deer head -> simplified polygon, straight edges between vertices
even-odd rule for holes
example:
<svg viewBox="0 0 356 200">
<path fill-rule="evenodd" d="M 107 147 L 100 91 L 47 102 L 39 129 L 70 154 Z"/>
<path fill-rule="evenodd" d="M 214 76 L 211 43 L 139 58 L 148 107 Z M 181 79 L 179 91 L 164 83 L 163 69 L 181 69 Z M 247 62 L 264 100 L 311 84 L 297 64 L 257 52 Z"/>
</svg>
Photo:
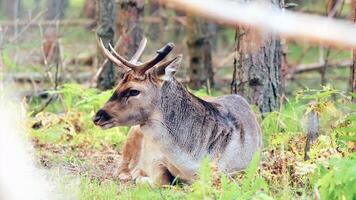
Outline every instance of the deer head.
<svg viewBox="0 0 356 200">
<path fill-rule="evenodd" d="M 154 114 L 155 107 L 159 101 L 161 89 L 163 82 L 172 79 L 175 72 L 181 61 L 182 57 L 181 54 L 173 59 L 164 62 L 160 62 L 174 49 L 174 43 L 168 43 L 161 49 L 157 51 L 157 55 L 148 61 L 140 64 L 138 61 L 146 45 L 147 40 L 143 39 L 133 57 L 128 61 L 117 53 L 111 45 L 109 45 L 111 52 L 107 49 L 105 47 L 101 39 L 99 39 L 99 46 L 108 59 L 110 60 L 122 70 L 125 72 L 123 77 L 116 87 L 114 92 L 110 99 L 106 103 L 96 114 L 93 119 L 94 124 L 104 129 L 124 125 L 130 126 L 139 124 L 143 124 L 148 120 L 150 116 Z"/>
</svg>

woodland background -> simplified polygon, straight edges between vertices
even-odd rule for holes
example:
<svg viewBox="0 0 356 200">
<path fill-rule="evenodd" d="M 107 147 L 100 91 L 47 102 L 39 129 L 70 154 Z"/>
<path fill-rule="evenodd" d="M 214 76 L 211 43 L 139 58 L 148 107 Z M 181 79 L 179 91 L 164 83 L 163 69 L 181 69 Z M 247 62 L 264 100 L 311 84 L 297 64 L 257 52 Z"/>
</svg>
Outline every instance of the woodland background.
<svg viewBox="0 0 356 200">
<path fill-rule="evenodd" d="M 26 131 L 36 150 L 36 161 L 39 167 L 56 172 L 58 185 L 66 198 L 95 199 L 356 199 L 356 170 L 356 106 L 354 102 L 356 97 L 355 51 L 349 48 L 333 46 L 304 39 L 292 40 L 244 26 L 230 27 L 187 13 L 167 7 L 164 1 L 149 0 L 0 0 L 0 84 L 13 88 L 11 95 L 20 97 L 27 112 Z M 113 172 L 118 164 L 122 145 L 127 136 L 128 127 L 120 127 L 102 131 L 90 122 L 94 114 L 110 96 L 120 76 L 114 65 L 105 59 L 97 46 L 96 36 L 103 39 L 105 44 L 111 43 L 121 55 L 130 59 L 144 36 L 149 39 L 142 60 L 149 58 L 166 43 L 175 42 L 174 54 L 183 53 L 184 61 L 177 76 L 195 95 L 202 97 L 236 93 L 245 97 L 252 104 L 263 130 L 264 146 L 260 157 L 256 155 L 249 168 L 232 176 L 217 173 L 215 166 L 206 160 L 199 172 L 199 179 L 191 186 L 180 184 L 159 188 L 118 181 Z M 277 7 L 298 12 L 326 16 L 332 19 L 356 20 L 356 0 L 350 0 L 271 0 Z M 70 188 L 67 183 L 80 179 L 75 188 Z"/>
</svg>

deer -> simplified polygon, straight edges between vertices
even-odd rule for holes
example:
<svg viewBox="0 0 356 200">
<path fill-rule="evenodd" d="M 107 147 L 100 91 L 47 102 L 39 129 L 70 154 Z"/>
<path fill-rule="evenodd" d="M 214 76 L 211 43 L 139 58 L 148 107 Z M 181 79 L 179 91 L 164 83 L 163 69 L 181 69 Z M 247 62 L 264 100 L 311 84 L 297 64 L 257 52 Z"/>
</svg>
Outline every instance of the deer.
<svg viewBox="0 0 356 200">
<path fill-rule="evenodd" d="M 116 86 L 112 95 L 102 108 L 98 110 L 93 118 L 93 122 L 96 126 L 106 129 L 118 126 L 131 126 L 126 143 L 123 148 L 122 161 L 118 169 L 119 178 L 148 182 L 153 185 L 167 185 L 177 178 L 188 184 L 196 180 L 196 174 L 203 160 L 207 157 L 217 165 L 217 169 L 224 173 L 233 173 L 246 168 L 254 155 L 261 148 L 262 138 L 260 126 L 248 102 L 242 97 L 236 94 L 225 95 L 210 99 L 203 99 L 194 95 L 175 78 L 175 73 L 179 68 L 182 61 L 182 54 L 170 59 L 165 59 L 174 47 L 174 43 L 168 43 L 161 49 L 157 51 L 157 55 L 146 62 L 142 63 L 138 61 L 147 43 L 146 39 L 142 40 L 136 52 L 131 59 L 127 60 L 117 53 L 109 43 L 110 50 L 106 48 L 101 39 L 98 39 L 99 46 L 105 56 L 123 71 L 123 77 Z"/>
</svg>

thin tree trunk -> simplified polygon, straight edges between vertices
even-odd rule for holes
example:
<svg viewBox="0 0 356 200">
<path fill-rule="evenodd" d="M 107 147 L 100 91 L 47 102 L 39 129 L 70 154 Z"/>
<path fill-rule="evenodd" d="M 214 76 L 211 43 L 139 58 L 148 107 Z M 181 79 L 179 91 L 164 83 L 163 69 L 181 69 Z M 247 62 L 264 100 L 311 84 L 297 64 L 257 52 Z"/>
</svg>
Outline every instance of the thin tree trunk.
<svg viewBox="0 0 356 200">
<path fill-rule="evenodd" d="M 56 20 L 63 19 L 65 14 L 66 9 L 68 6 L 68 0 L 49 0 L 48 3 L 47 7 L 48 7 L 46 18 L 49 20 Z"/>
<path fill-rule="evenodd" d="M 205 85 L 208 89 L 214 84 L 212 64 L 212 54 L 210 36 L 209 38 L 208 24 L 201 19 L 192 16 L 188 16 L 187 21 L 187 43 L 189 54 L 189 86 L 193 89 L 198 89 Z"/>
<path fill-rule="evenodd" d="M 324 63 L 324 66 L 320 72 L 321 76 L 321 85 L 326 85 L 327 83 L 327 79 L 326 74 L 329 67 L 330 67 L 329 62 L 331 50 L 330 47 L 323 45 L 324 46 L 320 46 L 320 52 L 321 56 L 320 58 L 320 62 Z M 345 0 L 328 0 L 327 2 L 327 6 L 326 13 L 329 18 L 334 18 L 338 16 L 341 13 L 342 9 L 342 5 L 341 8 L 338 13 L 338 9 L 343 2 Z"/>
<path fill-rule="evenodd" d="M 282 46 L 279 37 L 274 35 L 264 33 L 261 35 L 246 27 L 239 27 L 236 34 L 236 54 L 234 64 L 234 69 L 233 80 L 231 86 L 231 92 L 244 96 L 250 103 L 256 105 L 263 116 L 267 113 L 272 111 L 278 108 L 280 103 L 281 87 L 281 78 L 282 52 Z M 280 0 L 274 0 L 271 2 L 276 5 L 280 5 Z"/>
<path fill-rule="evenodd" d="M 356 93 L 356 49 L 353 49 L 353 64 L 351 70 L 351 91 L 354 93 Z M 356 23 L 356 0 L 352 0 L 352 8 L 353 22 Z M 354 96 L 353 101 L 356 102 L 356 98 Z"/>
<path fill-rule="evenodd" d="M 134 54 L 138 48 L 139 44 L 143 37 L 143 26 L 142 22 L 144 5 L 144 0 L 119 0 L 118 3 L 116 15 L 116 31 L 117 29 L 116 35 L 118 39 L 119 37 L 121 42 L 118 49 L 119 53 L 127 58 L 131 58 Z"/>
<path fill-rule="evenodd" d="M 160 27 L 164 24 L 162 23 L 153 23 L 149 25 L 148 30 L 150 38 L 154 41 L 156 41 L 160 42 L 161 31 L 164 29 Z M 158 1 L 159 0 L 150 0 L 149 3 L 149 16 L 151 17 L 155 17 L 160 18 L 160 14 L 161 10 L 160 9 L 160 5 Z"/>
<path fill-rule="evenodd" d="M 97 12 L 97 22 L 98 20 L 97 36 L 102 39 L 105 46 L 109 49 L 109 42 L 113 47 L 114 29 L 114 21 L 113 17 L 114 13 L 114 2 L 111 0 L 96 0 Z M 104 62 L 105 58 L 101 52 L 99 46 L 97 49 L 98 53 L 97 57 L 99 69 L 101 66 L 102 70 L 97 79 L 97 88 L 103 90 L 110 89 L 114 87 L 116 82 L 116 73 L 115 67 L 111 61 L 106 62 L 105 66 L 102 66 Z"/>
</svg>

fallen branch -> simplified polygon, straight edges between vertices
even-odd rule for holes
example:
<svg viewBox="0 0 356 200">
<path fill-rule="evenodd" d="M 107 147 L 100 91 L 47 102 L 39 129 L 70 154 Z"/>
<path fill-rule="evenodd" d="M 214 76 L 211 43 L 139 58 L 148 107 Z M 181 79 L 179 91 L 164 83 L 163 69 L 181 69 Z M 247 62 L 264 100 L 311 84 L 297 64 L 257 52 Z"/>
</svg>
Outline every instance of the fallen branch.
<svg viewBox="0 0 356 200">
<path fill-rule="evenodd" d="M 12 81 L 16 83 L 24 83 L 22 84 L 29 83 L 35 83 L 39 84 L 40 83 L 44 83 L 48 82 L 48 79 L 44 77 L 44 75 L 40 73 L 32 72 L 34 73 L 7 73 L 5 79 L 8 81 Z M 81 73 L 76 73 L 75 76 L 71 77 L 59 77 L 57 81 L 60 82 L 69 82 L 74 80 L 75 81 L 81 83 L 87 82 L 87 81 L 91 80 L 92 76 L 93 76 L 93 72 L 79 72 Z"/>
<path fill-rule="evenodd" d="M 37 21 L 22 20 L 12 21 L 14 20 L 8 21 L 0 21 L 0 26 L 3 27 L 23 26 L 36 27 L 38 27 L 39 23 L 42 26 L 56 26 L 57 24 L 60 26 L 85 26 L 90 24 L 94 21 L 93 20 L 87 19 L 76 19 L 74 20 L 63 20 L 59 21 L 55 20 Z"/>
<path fill-rule="evenodd" d="M 59 20 L 61 21 L 53 20 L 33 21 L 34 20 L 29 21 L 29 20 L 15 20 L 0 21 L 0 26 L 3 27 L 12 27 L 16 26 L 20 27 L 22 26 L 37 27 L 39 23 L 42 26 L 56 26 L 58 22 L 59 27 L 60 26 L 87 26 L 91 25 L 94 21 L 91 19 L 72 19 L 70 20 Z M 144 23 L 154 24 L 158 24 L 163 22 L 163 21 L 162 17 L 150 16 L 143 19 Z M 186 19 L 185 15 L 180 17 L 175 17 L 174 20 L 179 23 L 183 25 L 185 24 Z"/>
<path fill-rule="evenodd" d="M 290 75 L 303 73 L 315 71 L 322 71 L 325 66 L 325 64 L 323 63 L 310 63 L 312 64 L 307 64 L 301 65 L 294 67 L 290 68 L 288 72 Z M 330 62 L 329 61 L 328 66 L 334 66 L 337 68 L 341 68 L 350 67 L 352 64 L 352 60 L 341 60 L 343 61 Z"/>
</svg>

